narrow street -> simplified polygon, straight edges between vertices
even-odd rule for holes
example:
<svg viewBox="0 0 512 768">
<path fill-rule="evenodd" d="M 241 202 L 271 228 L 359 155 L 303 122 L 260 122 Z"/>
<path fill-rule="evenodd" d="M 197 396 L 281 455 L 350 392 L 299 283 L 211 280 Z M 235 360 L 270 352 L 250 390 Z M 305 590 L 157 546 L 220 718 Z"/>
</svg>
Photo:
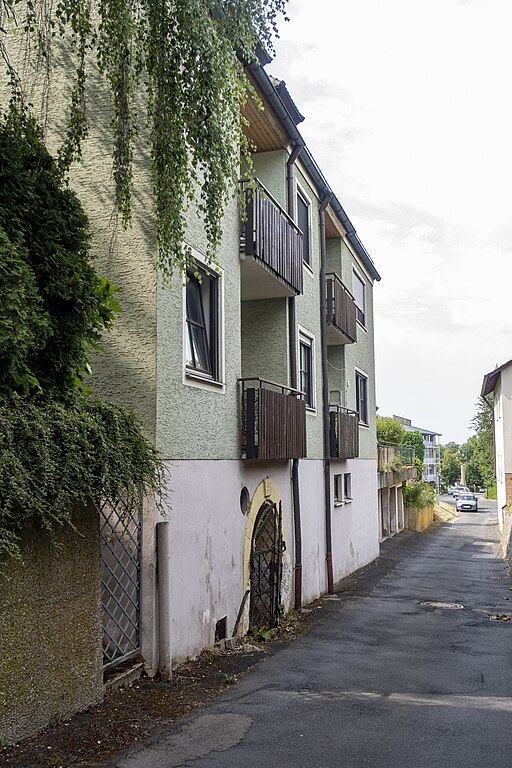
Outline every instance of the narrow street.
<svg viewBox="0 0 512 768">
<path fill-rule="evenodd" d="M 490 616 L 512 612 L 512 593 L 503 562 L 499 557 L 493 502 L 483 502 L 478 513 L 464 513 L 454 524 L 435 527 L 396 567 L 367 589 L 364 584 L 309 634 L 263 662 L 223 698 L 156 741 L 112 763 L 120 768 L 173 768 L 184 764 L 199 768 L 247 768 L 278 765 L 296 768 L 315 766 L 382 766 L 416 768 L 487 766 L 499 768 L 510 764 L 512 700 L 511 695 L 512 622 L 490 621 Z M 405 533 L 402 545 L 399 536 L 384 544 L 384 551 L 407 546 L 417 535 Z M 425 600 L 464 606 L 429 607 L 421 604 Z"/>
</svg>

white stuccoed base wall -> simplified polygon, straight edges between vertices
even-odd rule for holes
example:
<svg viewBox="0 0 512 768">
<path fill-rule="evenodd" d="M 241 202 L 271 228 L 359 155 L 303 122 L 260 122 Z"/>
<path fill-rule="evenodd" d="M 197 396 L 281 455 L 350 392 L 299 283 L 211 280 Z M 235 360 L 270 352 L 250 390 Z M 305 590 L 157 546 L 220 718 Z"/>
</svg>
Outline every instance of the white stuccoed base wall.
<svg viewBox="0 0 512 768">
<path fill-rule="evenodd" d="M 175 664 L 214 643 L 216 622 L 227 616 L 227 637 L 232 635 L 240 606 L 247 586 L 247 567 L 244 573 L 244 549 L 247 557 L 246 538 L 251 539 L 254 519 L 262 492 L 262 480 L 271 478 L 272 500 L 282 499 L 283 537 L 287 544 L 283 559 L 282 603 L 287 610 L 293 606 L 294 535 L 291 490 L 291 462 L 261 462 L 180 460 L 167 463 L 170 491 L 167 502 L 170 542 L 170 632 L 171 654 Z M 333 508 L 332 519 L 334 577 L 337 581 L 378 556 L 379 539 L 376 470 L 375 461 L 334 462 L 333 472 L 348 471 L 352 473 L 353 502 Z M 323 462 L 319 460 L 301 460 L 299 475 L 302 525 L 303 603 L 308 602 L 326 591 L 324 491 L 323 486 Z M 239 505 L 242 486 L 247 486 L 251 499 L 258 493 L 252 512 L 244 516 Z M 245 612 L 245 629 L 247 625 L 248 600 Z"/>
</svg>

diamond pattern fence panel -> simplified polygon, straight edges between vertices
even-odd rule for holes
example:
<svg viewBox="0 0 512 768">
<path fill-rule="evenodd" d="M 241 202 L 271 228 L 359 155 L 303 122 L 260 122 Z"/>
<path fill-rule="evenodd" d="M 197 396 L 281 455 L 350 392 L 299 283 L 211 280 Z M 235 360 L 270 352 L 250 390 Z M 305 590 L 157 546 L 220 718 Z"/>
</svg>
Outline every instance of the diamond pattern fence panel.
<svg viewBox="0 0 512 768">
<path fill-rule="evenodd" d="M 102 571 L 102 614 L 103 636 L 103 662 L 105 671 L 131 658 L 138 656 L 140 652 L 140 576 L 142 525 L 142 501 L 139 509 L 132 512 L 121 498 L 114 502 L 106 501 L 102 504 L 100 515 L 100 528 Z"/>
</svg>

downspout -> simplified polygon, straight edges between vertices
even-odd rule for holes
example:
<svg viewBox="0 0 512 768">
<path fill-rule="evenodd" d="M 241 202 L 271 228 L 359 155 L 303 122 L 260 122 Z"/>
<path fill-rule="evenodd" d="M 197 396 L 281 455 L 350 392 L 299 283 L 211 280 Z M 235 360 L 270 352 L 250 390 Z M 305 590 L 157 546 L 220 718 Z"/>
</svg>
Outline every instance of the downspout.
<svg viewBox="0 0 512 768">
<path fill-rule="evenodd" d="M 320 273 L 321 350 L 322 370 L 323 431 L 324 445 L 324 489 L 325 511 L 326 549 L 326 564 L 328 593 L 333 595 L 334 589 L 332 555 L 331 493 L 330 427 L 329 406 L 329 393 L 327 347 L 327 309 L 325 281 L 326 277 L 326 247 L 325 224 L 325 210 L 332 198 L 332 194 L 327 193 L 322 200 L 319 211 L 320 223 L 320 254 L 321 258 Z"/>
<path fill-rule="evenodd" d="M 294 537 L 295 562 L 294 569 L 294 610 L 300 610 L 302 603 L 302 543 L 299 474 L 299 458 L 293 458 L 291 472 Z M 289 341 L 290 371 L 291 385 L 294 389 L 298 389 L 297 361 L 297 350 L 296 346 L 297 332 L 296 297 L 292 296 L 288 298 L 288 319 Z M 296 142 L 287 161 L 287 211 L 290 217 L 294 219 L 294 179 L 293 166 L 304 146 L 303 142 Z"/>
</svg>

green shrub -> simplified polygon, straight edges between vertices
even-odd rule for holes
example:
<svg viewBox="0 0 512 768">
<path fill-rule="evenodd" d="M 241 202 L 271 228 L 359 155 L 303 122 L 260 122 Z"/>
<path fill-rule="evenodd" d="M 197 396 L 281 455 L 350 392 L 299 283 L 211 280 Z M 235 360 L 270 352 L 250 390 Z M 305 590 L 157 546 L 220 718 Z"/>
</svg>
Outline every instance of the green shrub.
<svg viewBox="0 0 512 768">
<path fill-rule="evenodd" d="M 72 524 L 72 513 L 75 506 L 93 501 L 98 507 L 103 499 L 116 499 L 121 496 L 130 508 L 139 507 L 142 487 L 158 489 L 161 468 L 155 449 L 142 436 L 135 416 L 116 406 L 97 400 L 89 399 L 69 405 L 54 401 L 36 402 L 14 395 L 0 406 L 0 541 L 0 554 L 19 555 L 17 546 L 20 533 L 28 519 L 34 519 L 49 531 L 65 523 Z"/>
<path fill-rule="evenodd" d="M 403 487 L 403 497 L 405 507 L 420 510 L 424 509 L 433 505 L 435 501 L 435 489 L 426 483 L 422 482 L 406 482 Z"/>
</svg>

